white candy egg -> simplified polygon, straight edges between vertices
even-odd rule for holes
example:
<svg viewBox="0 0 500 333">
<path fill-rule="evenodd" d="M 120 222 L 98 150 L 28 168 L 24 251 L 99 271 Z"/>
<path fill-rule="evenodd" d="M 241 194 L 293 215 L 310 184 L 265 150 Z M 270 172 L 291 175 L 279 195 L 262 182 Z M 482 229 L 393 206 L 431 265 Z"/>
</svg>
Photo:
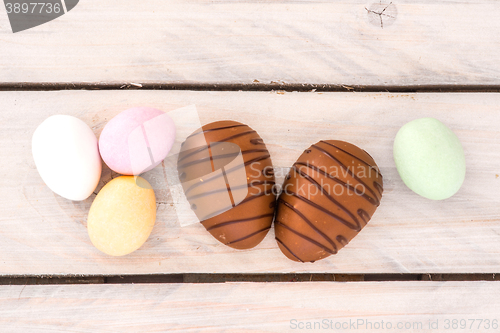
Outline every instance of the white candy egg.
<svg viewBox="0 0 500 333">
<path fill-rule="evenodd" d="M 37 127 L 32 138 L 32 153 L 38 171 L 45 184 L 55 193 L 67 199 L 77 201 L 84 200 L 90 196 L 98 185 L 101 173 L 101 160 L 98 149 L 98 142 L 96 136 L 86 123 L 79 119 L 68 115 L 55 115 L 48 118 Z"/>
</svg>

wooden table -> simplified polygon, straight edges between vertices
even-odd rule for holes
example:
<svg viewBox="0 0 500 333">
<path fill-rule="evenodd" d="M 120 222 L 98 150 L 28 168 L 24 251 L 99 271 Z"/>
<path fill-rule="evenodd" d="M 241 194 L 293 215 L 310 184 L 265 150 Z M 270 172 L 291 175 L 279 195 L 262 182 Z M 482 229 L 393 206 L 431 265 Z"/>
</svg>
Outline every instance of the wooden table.
<svg viewBox="0 0 500 333">
<path fill-rule="evenodd" d="M 184 332 L 337 331 L 370 332 L 497 332 L 500 318 L 500 243 L 500 80 L 500 6 L 494 1 L 395 1 L 388 3 L 357 1 L 178 1 L 86 0 L 64 16 L 38 27 L 13 35 L 6 15 L 0 15 L 0 332 L 138 332 L 175 330 Z M 31 153 L 31 137 L 37 125 L 52 114 L 69 114 L 84 120 L 98 135 L 107 121 L 127 107 L 142 105 L 169 111 L 194 104 L 203 123 L 230 118 L 247 124 L 259 132 L 268 146 L 275 167 L 289 167 L 307 146 L 321 139 L 347 140 L 369 151 L 385 175 L 383 202 L 366 228 L 339 254 L 312 264 L 295 263 L 282 256 L 271 233 L 253 250 L 238 251 L 219 244 L 199 223 L 181 228 L 174 210 L 174 202 L 167 188 L 157 191 L 157 223 L 146 245 L 126 257 L 112 258 L 101 253 L 92 246 L 86 232 L 86 215 L 95 195 L 83 202 L 71 202 L 52 193 L 39 178 Z M 440 119 L 458 135 L 465 149 L 468 173 L 462 189 L 449 200 L 434 202 L 412 193 L 399 179 L 392 156 L 392 142 L 399 128 L 409 120 L 428 116 Z M 112 176 L 108 169 L 103 170 L 103 183 Z M 161 176 L 161 168 L 151 171 Z"/>
</svg>

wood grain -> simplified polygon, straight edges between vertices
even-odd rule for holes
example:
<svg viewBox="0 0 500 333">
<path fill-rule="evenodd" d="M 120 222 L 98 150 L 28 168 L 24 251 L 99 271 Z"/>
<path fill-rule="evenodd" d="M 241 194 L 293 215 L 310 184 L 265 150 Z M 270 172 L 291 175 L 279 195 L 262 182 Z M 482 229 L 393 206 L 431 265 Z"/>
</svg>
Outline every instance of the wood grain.
<svg viewBox="0 0 500 333">
<path fill-rule="evenodd" d="M 437 94 L 303 93 L 153 91 L 62 91 L 58 92 L 0 92 L 0 137 L 0 275 L 45 274 L 88 274 L 217 273 L 290 273 L 297 272 L 360 273 L 499 273 L 500 267 L 500 94 Z M 195 104 L 202 124 L 223 119 L 240 121 L 257 130 L 266 143 L 275 167 L 289 167 L 309 145 L 323 139 L 345 140 L 366 149 L 376 161 L 384 176 L 384 194 L 381 205 L 366 228 L 345 248 L 336 255 L 312 264 L 295 263 L 284 257 L 275 243 L 273 230 L 256 249 L 245 251 L 233 250 L 219 243 L 198 223 L 181 228 L 174 209 L 174 202 L 167 188 L 159 188 L 156 192 L 158 203 L 157 223 L 150 238 L 142 248 L 128 256 L 115 258 L 102 254 L 91 245 L 86 228 L 86 216 L 94 196 L 83 202 L 72 202 L 57 196 L 46 187 L 37 173 L 31 154 L 31 136 L 38 124 L 52 114 L 69 114 L 84 120 L 98 135 L 107 121 L 127 107 L 142 105 L 156 107 L 167 111 Z M 426 116 L 439 118 L 455 132 L 463 143 L 467 164 L 467 176 L 462 188 L 452 199 L 436 202 L 420 197 L 405 187 L 397 173 L 392 156 L 392 142 L 397 131 L 406 121 Z M 163 180 L 164 170 L 159 166 L 149 175 Z M 112 175 L 105 169 L 102 181 L 108 181 Z M 186 132 L 187 127 L 179 121 L 178 132 Z"/>
<path fill-rule="evenodd" d="M 378 0 L 330 1 L 258 1 L 156 0 L 145 3 L 132 0 L 82 1 L 69 13 L 44 25 L 15 34 L 11 32 L 7 15 L 0 15 L 0 83 L 29 82 L 72 82 L 185 83 L 292 83 L 350 85 L 500 85 L 500 65 L 497 60 L 500 49 L 500 8 L 494 1 L 486 0 L 467 1 L 427 0 L 413 1 L 405 0 L 393 1 L 382 17 L 376 14 L 384 8 Z"/>
<path fill-rule="evenodd" d="M 495 282 L 405 282 L 355 283 L 242 283 L 206 284 L 121 285 L 26 286 L 0 286 L 0 325 L 4 332 L 140 332 L 180 331 L 185 332 L 288 332 L 292 331 L 419 332 L 465 331 L 470 332 L 497 332 L 492 328 L 493 320 L 499 320 L 500 301 L 497 296 L 500 291 L 500 284 Z M 465 322 L 467 329 L 452 329 L 453 320 Z M 306 329 L 310 325 L 317 330 Z"/>
</svg>

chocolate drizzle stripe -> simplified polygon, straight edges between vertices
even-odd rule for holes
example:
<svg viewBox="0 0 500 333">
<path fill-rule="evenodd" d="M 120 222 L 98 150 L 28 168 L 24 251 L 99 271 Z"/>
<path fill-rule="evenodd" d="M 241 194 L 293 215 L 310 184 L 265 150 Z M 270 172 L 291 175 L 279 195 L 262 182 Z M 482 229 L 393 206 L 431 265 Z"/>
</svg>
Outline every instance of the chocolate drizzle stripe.
<svg viewBox="0 0 500 333">
<path fill-rule="evenodd" d="M 241 204 L 246 203 L 250 201 L 260 197 L 263 196 L 273 194 L 273 190 L 271 188 L 271 190 L 269 193 L 267 190 L 259 192 L 257 195 L 253 195 L 247 196 L 244 200 L 239 203 Z"/>
<path fill-rule="evenodd" d="M 242 132 L 219 140 L 215 142 L 212 142 L 211 145 L 212 147 L 224 142 L 249 134 L 253 133 L 257 133 L 256 132 L 255 130 L 249 130 L 251 131 Z M 178 162 L 182 161 L 188 157 L 205 150 L 208 149 L 208 146 L 202 146 L 194 151 L 182 156 L 183 157 L 179 156 Z"/>
<path fill-rule="evenodd" d="M 373 183 L 374 186 L 381 196 L 382 196 L 383 190 L 383 188 L 381 184 L 375 181 Z"/>
<path fill-rule="evenodd" d="M 193 165 L 205 162 L 223 158 L 235 157 L 240 153 L 229 153 L 231 154 L 226 154 L 222 155 L 212 156 L 212 154 L 208 157 L 203 158 L 193 161 L 187 163 L 182 165 L 178 166 L 178 169 L 182 169 Z M 241 151 L 242 155 L 259 152 L 263 152 L 265 153 L 269 151 L 266 149 L 253 149 L 251 150 Z"/>
<path fill-rule="evenodd" d="M 353 191 L 355 194 L 360 196 L 364 198 L 372 204 L 378 207 L 379 203 L 379 202 L 365 193 L 361 193 L 347 183 L 344 182 L 338 178 L 332 176 L 320 168 L 314 165 L 302 162 L 297 162 L 292 166 L 298 165 L 302 165 L 307 167 L 313 170 L 334 181 L 343 186 L 349 190 Z"/>
<path fill-rule="evenodd" d="M 252 233 L 246 236 L 240 238 L 236 240 L 225 243 L 225 245 L 233 244 L 247 239 L 252 237 L 258 234 L 269 230 L 271 227 L 269 226 Z"/>
<path fill-rule="evenodd" d="M 365 226 L 371 218 L 371 217 L 366 211 L 362 209 L 358 209 L 357 214 L 362 218 L 365 223 Z"/>
<path fill-rule="evenodd" d="M 224 168 L 222 168 L 222 172 L 224 179 L 226 187 L 227 192 L 231 202 L 233 208 L 234 207 L 235 207 L 234 197 L 233 196 L 231 187 L 229 184 L 229 182 Z"/>
<path fill-rule="evenodd" d="M 355 226 L 345 220 L 344 221 L 343 223 L 353 230 L 359 231 L 361 230 L 361 226 L 358 220 L 346 207 L 341 204 L 336 200 L 314 179 L 308 175 L 299 170 L 294 166 L 293 165 L 292 169 L 302 177 L 310 182 L 317 188 L 333 203 L 348 215 L 354 221 L 355 225 Z"/>
<path fill-rule="evenodd" d="M 276 235 L 275 239 L 278 243 L 282 245 L 286 250 L 300 262 L 304 263 L 305 262 L 301 259 L 288 248 Z"/>
<path fill-rule="evenodd" d="M 306 217 L 298 210 L 292 205 L 283 199 L 281 198 L 277 200 L 285 205 L 285 206 L 289 208 L 305 221 L 309 226 L 326 240 L 331 244 L 334 249 L 336 249 L 336 246 L 333 240 L 330 238 L 318 228 Z"/>
<path fill-rule="evenodd" d="M 256 194 L 247 196 L 246 198 L 237 205 L 238 206 L 258 198 L 266 195 L 273 194 L 272 192 L 263 191 Z M 227 211 L 232 208 L 232 206 L 228 206 L 209 215 L 205 217 L 199 221 L 203 224 L 206 221 L 218 215 Z"/>
<path fill-rule="evenodd" d="M 247 222 L 264 218 L 269 217 L 271 217 L 275 214 L 273 213 L 268 213 L 270 214 L 265 214 L 252 217 L 243 219 L 235 220 L 228 221 L 220 223 L 216 225 L 206 228 L 207 232 L 208 231 L 221 227 L 223 227 L 228 225 L 237 224 L 243 222 Z"/>
<path fill-rule="evenodd" d="M 212 156 L 211 148 L 210 147 L 210 143 L 208 143 L 207 147 L 209 155 L 209 158 L 211 166 L 212 172 L 216 171 L 215 170 L 214 164 Z"/>
<path fill-rule="evenodd" d="M 275 185 L 275 181 L 253 181 L 255 182 L 248 183 L 244 185 L 234 186 L 230 188 L 229 189 L 226 182 L 226 187 L 194 195 L 190 197 L 186 196 L 188 200 L 189 201 L 195 199 L 196 199 L 214 194 L 227 191 L 233 191 L 246 188 L 263 185 Z"/>
<path fill-rule="evenodd" d="M 186 195 L 188 201 L 189 201 L 207 196 L 209 196 L 218 193 L 225 192 L 228 190 L 226 185 L 224 188 L 220 188 L 215 190 L 209 191 L 191 196 L 188 196 Z M 232 189 L 233 191 L 245 188 L 247 188 L 250 186 L 247 184 L 245 185 L 234 186 Z"/>
<path fill-rule="evenodd" d="M 240 164 L 228 170 L 226 170 L 226 174 L 228 174 L 242 167 L 246 167 L 246 166 L 251 164 L 257 162 L 270 158 L 270 155 L 265 155 L 250 160 L 244 163 L 245 164 Z M 222 173 L 219 173 L 219 174 L 203 180 L 203 182 L 199 182 L 192 185 L 192 186 L 185 190 L 185 194 L 187 195 L 192 189 L 207 183 L 216 179 L 222 176 Z"/>
<path fill-rule="evenodd" d="M 383 177 L 379 170 L 378 171 L 378 167 L 373 166 L 372 164 L 365 161 L 359 157 L 337 146 L 326 141 L 322 140 L 319 142 L 326 144 L 335 148 L 355 158 L 374 170 L 375 170 L 380 177 Z M 364 153 L 368 154 L 371 157 L 367 152 Z"/>
<path fill-rule="evenodd" d="M 251 144 L 255 145 L 259 145 L 264 144 L 264 143 L 262 138 L 253 138 L 255 139 L 251 139 L 250 142 Z"/>
<path fill-rule="evenodd" d="M 351 229 L 359 232 L 362 229 L 358 221 L 356 225 L 354 225 L 339 216 L 320 206 L 306 198 L 296 193 L 292 192 L 290 192 L 286 193 L 291 196 L 295 197 L 302 201 L 319 210 L 330 216 Z"/>
<path fill-rule="evenodd" d="M 317 146 L 317 145 L 310 146 L 320 151 L 340 165 L 340 167 L 348 171 L 349 174 L 360 183 L 365 186 L 366 189 L 370 191 L 373 196 L 373 197 L 377 198 L 377 206 L 379 205 L 380 201 L 380 200 L 373 190 L 364 182 L 358 177 L 348 168 L 329 152 L 322 148 Z"/>
<path fill-rule="evenodd" d="M 279 225 L 283 227 L 305 240 L 319 247 L 328 253 L 333 255 L 337 253 L 337 248 L 333 251 L 327 247 L 311 238 L 297 231 L 282 223 L 276 220 L 275 225 Z"/>
<path fill-rule="evenodd" d="M 276 183 L 275 181 L 259 180 L 260 181 L 255 181 L 248 183 L 248 186 L 251 187 L 263 185 L 275 185 Z"/>
<path fill-rule="evenodd" d="M 342 235 L 338 235 L 336 238 L 337 241 L 344 246 L 346 246 L 348 244 L 348 240 L 343 236 Z"/>
<path fill-rule="evenodd" d="M 210 129 L 206 129 L 192 134 L 187 137 L 186 139 L 204 133 L 226 129 L 234 128 L 238 127 L 242 127 L 244 126 L 248 127 L 247 125 L 243 124 L 238 124 L 234 125 L 226 126 Z"/>
</svg>

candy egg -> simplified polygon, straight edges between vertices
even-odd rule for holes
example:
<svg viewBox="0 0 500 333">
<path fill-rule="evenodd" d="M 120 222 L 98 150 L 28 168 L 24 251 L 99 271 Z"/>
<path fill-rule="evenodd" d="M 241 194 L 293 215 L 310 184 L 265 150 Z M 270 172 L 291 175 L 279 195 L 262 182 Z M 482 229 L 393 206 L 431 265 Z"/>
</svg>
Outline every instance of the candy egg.
<svg viewBox="0 0 500 333">
<path fill-rule="evenodd" d="M 55 115 L 48 118 L 37 127 L 32 138 L 32 152 L 36 167 L 43 181 L 52 191 L 65 198 L 77 201 L 84 200 L 92 194 L 98 184 L 101 173 L 101 160 L 99 155 L 97 139 L 93 132 L 86 123 L 79 119 L 68 115 Z"/>
<path fill-rule="evenodd" d="M 424 197 L 435 200 L 440 200 L 448 198 L 455 194 L 460 188 L 465 178 L 466 166 L 464 152 L 459 139 L 451 130 L 438 120 L 433 118 L 420 118 L 406 124 L 400 129 L 395 137 L 393 151 L 395 163 L 400 176 L 404 182 L 411 190 Z"/>
<path fill-rule="evenodd" d="M 124 175 L 138 175 L 152 169 L 164 160 L 171 148 L 175 140 L 175 126 L 173 121 L 167 114 L 160 110 L 147 107 L 135 107 L 122 112 L 109 121 L 104 128 L 99 139 L 99 147 L 102 158 L 111 170 Z"/>
<path fill-rule="evenodd" d="M 383 189 L 383 178 L 373 158 L 365 151 L 348 142 L 329 140 L 319 142 L 306 149 L 292 167 L 283 185 L 282 192 L 279 197 L 275 222 L 275 237 L 281 251 L 291 260 L 303 262 L 313 262 L 335 254 L 360 232 L 371 218 L 381 201 Z"/>
<path fill-rule="evenodd" d="M 219 121 L 204 126 L 189 136 L 183 144 L 178 160 L 178 172 L 186 196 L 193 210 L 203 225 L 216 239 L 224 244 L 236 249 L 248 249 L 254 247 L 262 241 L 270 229 L 274 215 L 275 199 L 273 188 L 275 181 L 270 155 L 262 139 L 255 130 L 244 124 L 233 121 Z"/>
<path fill-rule="evenodd" d="M 112 180 L 103 187 L 96 197 L 90 208 L 87 224 L 88 232 L 91 241 L 96 248 L 109 255 L 116 256 L 123 256 L 136 250 L 144 244 L 152 231 L 156 217 L 156 209 L 155 194 L 149 183 L 141 177 L 123 176 Z"/>
</svg>

